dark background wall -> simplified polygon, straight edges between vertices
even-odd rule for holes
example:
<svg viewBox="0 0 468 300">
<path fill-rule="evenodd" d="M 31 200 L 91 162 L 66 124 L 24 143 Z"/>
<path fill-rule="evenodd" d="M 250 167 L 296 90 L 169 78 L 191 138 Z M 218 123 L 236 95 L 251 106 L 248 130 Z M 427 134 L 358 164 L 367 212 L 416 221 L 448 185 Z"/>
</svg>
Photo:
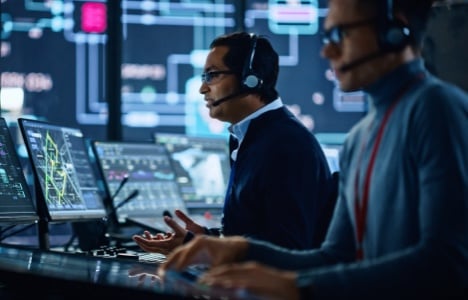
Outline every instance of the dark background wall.
<svg viewBox="0 0 468 300">
<path fill-rule="evenodd" d="M 293 7 L 277 1 L 219 1 L 122 1 L 122 19 L 113 15 L 117 1 L 43 1 L 6 0 L 1 2 L 2 37 L 1 44 L 1 92 L 7 95 L 2 102 L 2 115 L 9 119 L 14 130 L 16 118 L 20 116 L 39 118 L 66 125 L 82 128 L 86 136 L 95 139 L 107 139 L 112 134 L 125 140 L 149 140 L 154 132 L 181 132 L 193 135 L 226 135 L 226 125 L 210 119 L 198 93 L 199 79 L 209 41 L 223 33 L 243 29 L 268 36 L 280 55 L 281 68 L 278 87 L 283 100 L 314 133 L 322 135 L 338 133 L 345 134 L 365 113 L 365 95 L 360 93 L 344 94 L 337 89 L 327 63 L 319 56 L 321 26 L 327 12 L 325 1 L 301 1 L 302 18 L 295 17 Z M 431 70 L 439 76 L 467 89 L 468 81 L 464 75 L 467 65 L 467 1 L 440 2 L 434 8 L 424 55 Z M 112 63 L 121 60 L 121 67 L 107 68 L 105 62 Z M 118 31 L 112 31 L 116 22 L 123 25 Z M 109 110 L 112 114 L 111 126 L 107 127 Z M 108 57 L 109 53 L 120 55 L 117 60 Z M 22 102 L 18 103 L 18 93 L 23 93 Z M 121 39 L 115 39 L 115 32 L 121 35 Z M 117 47 L 120 51 L 108 52 Z"/>
<path fill-rule="evenodd" d="M 432 15 L 428 27 L 428 35 L 425 44 L 423 55 L 426 59 L 427 64 L 431 71 L 440 77 L 457 85 L 468 91 L 468 78 L 466 70 L 468 69 L 468 1 L 442 1 L 435 6 L 432 11 Z"/>
</svg>

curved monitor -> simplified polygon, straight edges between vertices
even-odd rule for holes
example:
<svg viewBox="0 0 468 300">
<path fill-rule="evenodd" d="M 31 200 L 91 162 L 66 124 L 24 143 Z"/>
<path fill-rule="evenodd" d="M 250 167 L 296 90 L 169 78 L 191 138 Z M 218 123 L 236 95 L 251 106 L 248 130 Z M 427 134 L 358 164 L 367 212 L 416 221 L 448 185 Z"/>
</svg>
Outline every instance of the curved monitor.
<svg viewBox="0 0 468 300">
<path fill-rule="evenodd" d="M 5 119 L 0 117 L 0 223 L 32 223 L 37 222 L 38 218 L 31 194 L 25 178 L 21 164 L 17 155 L 16 149 L 10 132 Z"/>
<path fill-rule="evenodd" d="M 154 133 L 155 143 L 164 145 L 169 153 L 176 173 L 178 185 L 182 196 L 188 208 L 219 207 L 223 207 L 230 171 L 230 165 L 228 145 L 227 139 L 219 137 L 204 137 L 167 133 Z"/>
<path fill-rule="evenodd" d="M 340 145 L 325 145 L 321 144 L 322 149 L 324 153 L 331 172 L 334 172 L 339 171 L 339 163 L 340 153 L 342 146 Z"/>
<path fill-rule="evenodd" d="M 106 212 L 101 194 L 97 184 L 96 178 L 90 163 L 84 137 L 80 129 L 61 126 L 41 121 L 20 118 L 18 120 L 23 138 L 35 176 L 36 182 L 38 212 L 48 221 L 70 221 L 100 219 L 106 216 Z"/>
</svg>

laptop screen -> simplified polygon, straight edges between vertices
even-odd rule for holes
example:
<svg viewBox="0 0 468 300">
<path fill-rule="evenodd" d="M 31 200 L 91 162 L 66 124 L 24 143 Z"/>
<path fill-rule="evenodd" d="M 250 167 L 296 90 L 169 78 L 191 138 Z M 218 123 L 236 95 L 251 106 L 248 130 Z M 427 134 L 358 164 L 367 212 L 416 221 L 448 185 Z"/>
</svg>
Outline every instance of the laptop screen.
<svg viewBox="0 0 468 300">
<path fill-rule="evenodd" d="M 26 181 L 20 161 L 17 155 L 16 149 L 10 132 L 5 119 L 0 117 L 0 205 L 0 223 L 33 223 L 38 220 L 38 217 L 29 188 Z"/>
<path fill-rule="evenodd" d="M 168 133 L 155 133 L 154 138 L 157 144 L 161 144 L 166 147 L 170 155 L 176 173 L 178 185 L 182 196 L 188 208 L 218 208 L 223 206 L 230 172 L 230 167 L 228 145 L 227 139 L 216 137 L 199 137 Z"/>
<path fill-rule="evenodd" d="M 165 210 L 171 212 L 177 209 L 186 211 L 184 203 L 180 195 L 176 182 L 176 177 L 167 152 L 163 146 L 152 143 L 122 142 L 94 141 L 92 145 L 97 160 L 104 179 L 108 194 L 113 202 L 119 222 L 124 222 L 128 217 L 155 216 L 162 216 Z M 135 195 L 130 201 L 125 200 L 129 198 Z"/>
<path fill-rule="evenodd" d="M 39 214 L 44 214 L 49 221 L 70 221 L 99 219 L 105 217 L 106 213 L 101 195 L 89 160 L 84 137 L 80 129 L 65 127 L 45 122 L 19 118 L 19 123 L 24 140 L 40 192 L 36 194 Z"/>
</svg>

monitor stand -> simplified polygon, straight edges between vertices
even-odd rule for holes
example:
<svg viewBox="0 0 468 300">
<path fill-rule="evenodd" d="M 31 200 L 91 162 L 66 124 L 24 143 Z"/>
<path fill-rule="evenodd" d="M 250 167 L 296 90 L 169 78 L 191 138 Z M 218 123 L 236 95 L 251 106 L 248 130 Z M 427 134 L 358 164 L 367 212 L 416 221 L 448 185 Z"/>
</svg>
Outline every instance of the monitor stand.
<svg viewBox="0 0 468 300">
<path fill-rule="evenodd" d="M 100 248 L 101 247 L 109 245 L 109 240 L 106 235 L 107 231 L 107 223 L 103 220 L 90 220 L 88 221 L 72 222 L 73 234 L 68 244 L 65 248 L 65 251 L 68 251 L 68 248 L 76 238 L 81 251 L 87 251 Z"/>
<path fill-rule="evenodd" d="M 36 177 L 34 181 L 35 200 L 38 216 L 39 214 L 39 220 L 37 224 L 37 229 L 39 248 L 42 250 L 49 250 L 50 248 L 49 231 L 49 227 L 48 223 L 49 217 L 44 197 L 40 188 L 40 183 Z"/>
<path fill-rule="evenodd" d="M 117 218 L 116 209 L 111 199 L 105 197 L 104 202 L 107 214 L 105 218 L 98 220 L 91 220 L 83 222 L 72 222 L 73 232 L 73 236 L 66 248 L 72 243 L 75 238 L 78 240 L 78 245 L 81 251 L 88 251 L 99 248 L 103 246 L 108 246 L 115 243 L 118 246 L 126 242 L 131 241 L 131 236 L 122 234 L 120 226 Z"/>
<path fill-rule="evenodd" d="M 48 223 L 45 219 L 41 217 L 38 222 L 37 224 L 38 228 L 38 236 L 39 248 L 42 250 L 49 250 L 50 248 L 49 231 L 49 227 Z"/>
</svg>

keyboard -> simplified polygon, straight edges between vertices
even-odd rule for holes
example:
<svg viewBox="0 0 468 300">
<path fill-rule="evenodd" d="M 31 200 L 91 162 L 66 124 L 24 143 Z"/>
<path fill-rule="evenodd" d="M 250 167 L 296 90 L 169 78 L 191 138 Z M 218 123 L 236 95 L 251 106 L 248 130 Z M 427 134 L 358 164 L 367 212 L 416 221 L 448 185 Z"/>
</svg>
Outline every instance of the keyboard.
<svg viewBox="0 0 468 300">
<path fill-rule="evenodd" d="M 159 253 L 141 253 L 138 258 L 138 260 L 139 262 L 150 263 L 160 264 L 165 262 L 167 258 L 166 255 Z"/>
<path fill-rule="evenodd" d="M 146 263 L 154 264 L 158 264 L 162 263 L 166 261 L 166 255 L 159 253 L 137 252 L 139 251 L 130 250 L 124 247 L 106 246 L 102 246 L 102 247 L 85 252 L 79 254 L 84 254 L 88 256 L 103 258 L 116 259 L 122 259 L 136 261 Z"/>
</svg>

